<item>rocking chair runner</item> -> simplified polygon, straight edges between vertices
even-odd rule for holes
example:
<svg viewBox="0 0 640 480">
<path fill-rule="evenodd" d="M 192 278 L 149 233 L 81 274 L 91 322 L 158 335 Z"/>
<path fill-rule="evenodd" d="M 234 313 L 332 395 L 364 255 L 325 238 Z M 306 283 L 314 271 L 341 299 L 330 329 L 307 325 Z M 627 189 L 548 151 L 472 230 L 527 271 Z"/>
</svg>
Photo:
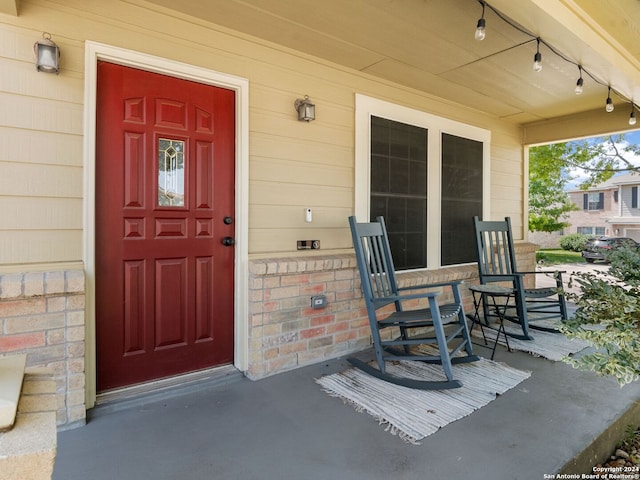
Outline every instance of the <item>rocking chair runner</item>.
<svg viewBox="0 0 640 480">
<path fill-rule="evenodd" d="M 555 319 L 563 321 L 567 319 L 567 310 L 565 297 L 562 293 L 563 284 L 561 271 L 519 271 L 517 268 L 510 220 L 507 216 L 504 221 L 480 221 L 476 215 L 473 219 L 478 258 L 479 279 L 481 284 L 488 284 L 494 282 L 508 282 L 512 287 L 515 300 L 515 314 L 505 314 L 503 318 L 519 323 L 522 329 L 522 335 L 510 333 L 513 337 L 528 340 L 534 339 L 529 332 L 529 327 L 536 329 L 548 331 L 558 331 L 553 328 L 535 325 L 532 321 Z M 556 287 L 534 288 L 526 288 L 524 278 L 528 275 L 541 275 L 553 275 L 556 281 Z M 492 316 L 483 301 L 485 320 Z"/>
<path fill-rule="evenodd" d="M 347 359 L 356 367 L 374 376 L 398 385 L 427 390 L 457 388 L 463 385 L 453 378 L 452 364 L 476 361 L 478 357 L 473 355 L 471 342 L 462 305 L 458 282 L 424 285 L 401 288 L 398 287 L 386 229 L 383 217 L 378 217 L 376 222 L 359 224 L 352 215 L 349 220 L 372 336 L 378 369 L 355 358 Z M 386 372 L 385 361 L 398 359 L 422 361 L 441 364 L 447 380 L 439 381 L 421 381 L 393 376 Z M 441 305 L 437 301 L 438 292 L 424 289 L 447 287 L 452 288 L 454 303 Z M 403 310 L 403 301 L 427 298 L 429 307 L 415 310 Z M 435 345 L 438 355 L 421 354 L 410 348 L 426 344 Z M 397 327 L 400 336 L 392 340 L 382 340 L 381 330 Z M 391 304 L 395 304 L 395 310 L 382 319 L 378 319 L 378 310 Z M 419 291 L 416 293 L 403 293 L 410 290 Z M 465 356 L 455 356 L 464 350 Z M 455 344 L 450 350 L 449 343 Z"/>
</svg>

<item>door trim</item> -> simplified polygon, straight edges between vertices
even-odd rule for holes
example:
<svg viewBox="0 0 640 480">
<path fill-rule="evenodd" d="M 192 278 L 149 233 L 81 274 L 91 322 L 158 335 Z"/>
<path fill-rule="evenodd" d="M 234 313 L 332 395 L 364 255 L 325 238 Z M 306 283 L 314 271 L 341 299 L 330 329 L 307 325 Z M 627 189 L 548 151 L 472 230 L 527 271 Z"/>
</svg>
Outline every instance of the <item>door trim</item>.
<svg viewBox="0 0 640 480">
<path fill-rule="evenodd" d="M 235 208 L 236 214 L 235 229 L 234 342 L 234 366 L 243 373 L 248 367 L 248 326 L 244 319 L 248 318 L 248 182 L 249 83 L 247 79 L 155 56 L 94 42 L 86 41 L 85 47 L 84 122 L 83 162 L 84 171 L 83 258 L 86 278 L 85 293 L 86 302 L 85 309 L 85 399 L 87 408 L 93 408 L 96 398 L 96 343 L 95 310 L 95 173 L 97 68 L 98 59 L 122 65 L 233 90 L 236 94 L 235 193 Z"/>
</svg>

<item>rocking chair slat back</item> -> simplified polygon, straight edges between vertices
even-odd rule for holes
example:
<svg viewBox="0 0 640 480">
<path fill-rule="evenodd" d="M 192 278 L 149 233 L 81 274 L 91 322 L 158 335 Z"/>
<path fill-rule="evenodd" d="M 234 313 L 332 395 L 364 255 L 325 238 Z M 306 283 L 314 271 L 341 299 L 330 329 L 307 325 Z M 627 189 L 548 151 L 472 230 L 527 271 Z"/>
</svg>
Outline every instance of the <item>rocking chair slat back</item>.
<svg viewBox="0 0 640 480">
<path fill-rule="evenodd" d="M 362 286 L 365 297 L 376 304 L 376 308 L 391 303 L 388 298 L 397 294 L 397 284 L 394 265 L 385 231 L 384 221 L 380 222 L 355 225 L 355 219 L 350 218 L 352 230 L 358 228 L 359 235 L 354 237 L 354 241 L 360 242 L 360 248 L 356 250 L 357 261 L 359 270 L 368 273 L 362 280 Z"/>
<path fill-rule="evenodd" d="M 476 234 L 477 249 L 479 256 L 479 270 L 481 277 L 485 275 L 511 275 L 517 271 L 514 254 L 513 240 L 510 235 L 511 229 L 509 218 L 504 221 L 498 222 L 486 221 L 477 223 Z"/>
</svg>

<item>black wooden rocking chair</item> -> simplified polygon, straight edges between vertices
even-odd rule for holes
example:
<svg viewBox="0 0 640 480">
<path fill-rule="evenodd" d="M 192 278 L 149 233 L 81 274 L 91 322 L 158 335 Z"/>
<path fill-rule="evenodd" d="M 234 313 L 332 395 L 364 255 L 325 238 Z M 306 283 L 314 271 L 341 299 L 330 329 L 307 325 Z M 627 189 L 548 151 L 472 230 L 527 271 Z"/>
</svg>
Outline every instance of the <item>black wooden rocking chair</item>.
<svg viewBox="0 0 640 480">
<path fill-rule="evenodd" d="M 476 215 L 473 219 L 477 247 L 479 275 L 480 283 L 505 282 L 513 288 L 513 296 L 515 300 L 515 313 L 505 313 L 504 318 L 519 324 L 522 329 L 522 335 L 512 333 L 508 335 L 525 340 L 533 340 L 528 328 L 550 331 L 558 331 L 552 326 L 536 325 L 534 321 L 555 320 L 563 321 L 567 319 L 567 311 L 566 300 L 563 293 L 562 271 L 519 271 L 517 267 L 510 218 L 506 217 L 504 221 L 480 221 Z M 526 275 L 552 275 L 556 282 L 556 287 L 530 288 L 525 288 L 525 279 Z M 487 303 L 483 301 L 485 320 L 494 315 L 487 308 Z"/>
<path fill-rule="evenodd" d="M 407 387 L 428 390 L 457 388 L 462 386 L 461 381 L 453 379 L 452 364 L 476 361 L 478 357 L 473 355 L 471 342 L 462 305 L 458 282 L 454 282 L 398 288 L 397 281 L 385 225 L 383 217 L 378 217 L 377 222 L 359 224 L 353 216 L 349 220 L 356 254 L 378 368 L 355 358 L 348 359 L 351 364 L 371 375 L 389 382 Z M 441 365 L 447 380 L 423 381 L 399 377 L 386 373 L 385 361 L 401 360 L 417 360 Z M 424 289 L 450 287 L 453 291 L 453 303 L 439 305 L 436 298 L 440 292 Z M 403 301 L 426 299 L 429 307 L 415 310 L 403 310 Z M 400 336 L 392 340 L 382 340 L 381 330 L 397 327 Z M 391 304 L 395 304 L 395 311 L 378 320 L 379 310 Z M 414 351 L 416 346 L 425 344 L 432 345 L 433 352 Z M 466 355 L 457 356 L 463 349 Z M 413 289 L 417 293 L 403 293 Z M 449 343 L 455 345 L 449 350 Z"/>
</svg>

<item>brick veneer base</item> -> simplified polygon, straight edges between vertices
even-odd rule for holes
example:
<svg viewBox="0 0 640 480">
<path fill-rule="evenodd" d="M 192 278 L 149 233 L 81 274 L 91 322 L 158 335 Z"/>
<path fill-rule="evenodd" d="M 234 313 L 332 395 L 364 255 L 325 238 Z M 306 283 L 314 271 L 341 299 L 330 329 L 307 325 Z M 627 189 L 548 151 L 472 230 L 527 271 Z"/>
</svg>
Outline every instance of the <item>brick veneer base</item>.
<svg viewBox="0 0 640 480">
<path fill-rule="evenodd" d="M 272 259 L 256 259 L 249 262 L 249 344 L 250 358 L 247 376 L 255 379 L 364 349 L 371 344 L 370 333 L 366 311 L 360 288 L 360 280 L 354 254 Z M 474 264 L 398 274 L 399 285 L 404 286 L 460 280 L 468 284 L 477 283 L 477 265 Z M 528 271 L 535 270 L 535 245 L 522 243 L 517 246 L 519 268 Z M 311 309 L 311 295 L 325 294 L 329 303 L 325 309 Z M 464 285 L 462 289 L 466 310 L 471 311 L 471 295 Z"/>
<path fill-rule="evenodd" d="M 0 355 L 19 353 L 27 353 L 27 366 L 45 366 L 51 370 L 56 384 L 55 396 L 57 424 L 83 424 L 86 418 L 85 396 L 85 285 L 83 270 L 58 271 L 0 274 Z"/>
</svg>

